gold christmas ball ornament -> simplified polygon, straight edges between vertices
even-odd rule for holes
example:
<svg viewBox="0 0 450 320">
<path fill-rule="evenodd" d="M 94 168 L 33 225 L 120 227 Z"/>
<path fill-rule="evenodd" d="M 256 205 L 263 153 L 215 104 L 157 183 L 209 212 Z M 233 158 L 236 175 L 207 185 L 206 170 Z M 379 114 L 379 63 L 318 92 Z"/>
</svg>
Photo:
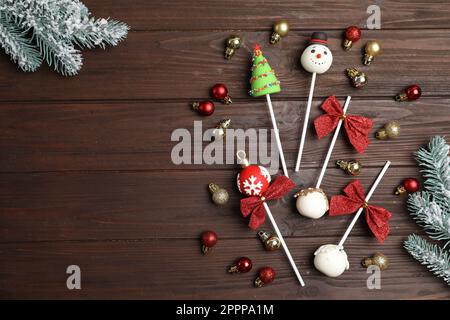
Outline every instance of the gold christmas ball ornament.
<svg viewBox="0 0 450 320">
<path fill-rule="evenodd" d="M 240 48 L 242 41 L 240 37 L 236 35 L 232 35 L 234 36 L 229 37 L 226 42 L 225 57 L 228 60 L 230 60 L 235 53 L 236 50 Z"/>
<path fill-rule="evenodd" d="M 342 169 L 348 174 L 353 176 L 357 176 L 361 173 L 361 169 L 362 167 L 360 162 L 356 160 L 338 160 L 336 163 L 338 167 Z"/>
<path fill-rule="evenodd" d="M 380 43 L 376 40 L 372 40 L 368 42 L 367 43 L 365 47 L 365 53 L 363 61 L 365 65 L 370 65 L 374 58 L 374 57 L 378 56 L 381 52 L 381 47 Z"/>
<path fill-rule="evenodd" d="M 275 235 L 269 232 L 267 232 L 262 230 L 258 232 L 258 236 L 260 240 L 261 240 L 265 247 L 268 251 L 274 251 L 280 248 L 281 244 L 281 242 L 279 238 Z"/>
<path fill-rule="evenodd" d="M 221 121 L 220 121 L 212 133 L 212 139 L 213 141 L 217 141 L 223 139 L 226 135 L 226 131 L 231 125 L 231 119 L 225 119 Z"/>
<path fill-rule="evenodd" d="M 361 88 L 365 86 L 368 82 L 368 78 L 365 73 L 359 71 L 355 68 L 349 68 L 347 69 L 346 70 L 347 76 L 351 79 L 352 85 L 356 88 Z"/>
<path fill-rule="evenodd" d="M 281 39 L 283 37 L 287 35 L 289 31 L 289 25 L 287 21 L 288 20 L 280 20 L 274 24 L 274 30 L 271 36 L 270 41 L 271 44 L 275 44 L 279 42 Z"/>
<path fill-rule="evenodd" d="M 217 184 L 213 183 L 209 183 L 208 188 L 210 192 L 212 195 L 212 200 L 215 204 L 219 205 L 223 205 L 227 203 L 229 199 L 229 197 L 228 192 L 224 189 L 219 187 Z"/>
<path fill-rule="evenodd" d="M 379 270 L 384 270 L 388 268 L 389 264 L 389 259 L 383 254 L 379 252 L 376 252 L 372 257 L 366 258 L 362 260 L 362 266 L 367 268 L 368 267 L 371 265 L 375 265 L 379 267 L 381 269 Z"/>
<path fill-rule="evenodd" d="M 395 121 L 390 121 L 392 122 L 387 123 L 384 127 L 376 132 L 376 138 L 380 140 L 393 139 L 397 138 L 400 134 L 400 125 L 399 123 Z"/>
</svg>

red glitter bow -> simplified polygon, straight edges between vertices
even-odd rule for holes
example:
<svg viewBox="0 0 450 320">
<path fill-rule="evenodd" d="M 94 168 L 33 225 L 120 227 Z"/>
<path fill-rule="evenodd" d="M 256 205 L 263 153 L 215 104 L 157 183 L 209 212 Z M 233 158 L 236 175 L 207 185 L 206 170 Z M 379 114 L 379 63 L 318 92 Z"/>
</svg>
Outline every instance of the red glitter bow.
<svg viewBox="0 0 450 320">
<path fill-rule="evenodd" d="M 359 208 L 364 207 L 366 211 L 366 221 L 370 229 L 379 242 L 383 243 L 389 233 L 389 226 L 388 222 L 392 215 L 389 211 L 381 207 L 369 205 L 365 202 L 365 196 L 359 180 L 354 180 L 344 188 L 344 193 L 348 196 L 339 195 L 331 197 L 330 204 L 329 215 L 332 216 L 348 214 L 352 213 L 358 210 Z"/>
<path fill-rule="evenodd" d="M 329 96 L 321 106 L 321 108 L 327 113 L 318 117 L 314 120 L 314 124 L 319 140 L 335 129 L 340 119 L 344 118 L 344 126 L 351 144 L 359 153 L 363 153 L 368 146 L 369 142 L 368 135 L 372 127 L 373 123 L 371 119 L 360 116 L 352 115 L 345 115 L 341 106 L 335 96 Z"/>
<path fill-rule="evenodd" d="M 248 224 L 251 229 L 255 229 L 265 222 L 265 210 L 263 204 L 266 201 L 280 198 L 293 189 L 295 185 L 290 179 L 285 176 L 278 176 L 275 180 L 267 189 L 262 196 L 253 196 L 241 199 L 240 203 L 240 207 L 242 215 L 246 217 L 251 214 L 250 220 Z"/>
</svg>

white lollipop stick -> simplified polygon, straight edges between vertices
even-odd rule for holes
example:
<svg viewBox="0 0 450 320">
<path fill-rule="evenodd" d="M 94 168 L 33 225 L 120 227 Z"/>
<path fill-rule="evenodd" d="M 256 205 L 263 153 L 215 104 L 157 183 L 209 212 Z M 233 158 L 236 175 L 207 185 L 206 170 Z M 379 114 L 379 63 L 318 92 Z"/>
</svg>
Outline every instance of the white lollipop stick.
<svg viewBox="0 0 450 320">
<path fill-rule="evenodd" d="M 278 150 L 280 155 L 283 171 L 285 176 L 288 177 L 288 171 L 286 165 L 283 151 L 280 138 L 279 136 L 279 132 L 276 121 L 270 96 L 269 94 L 266 94 L 266 97 L 269 110 L 271 118 L 272 124 L 275 134 L 276 142 Z"/>
<path fill-rule="evenodd" d="M 387 161 L 382 169 L 379 174 L 368 193 L 365 199 L 365 203 L 369 201 L 373 193 L 377 187 L 387 170 L 391 163 L 390 161 Z M 338 245 L 339 247 L 343 247 L 343 245 L 355 224 L 361 214 L 363 210 L 362 206 L 357 212 L 346 231 L 339 243 Z"/>
<path fill-rule="evenodd" d="M 281 233 L 271 212 L 269 207 L 265 201 L 263 204 L 267 214 L 278 237 L 279 238 L 285 253 L 298 280 L 301 286 L 305 286 L 305 284 L 295 263 Z"/>
<path fill-rule="evenodd" d="M 299 171 L 305 141 L 307 130 L 309 119 L 311 108 L 313 95 L 314 91 L 316 76 L 316 72 L 312 72 L 312 77 L 308 99 L 305 115 L 300 143 L 297 159 L 295 168 L 295 172 Z"/>
<path fill-rule="evenodd" d="M 316 188 L 320 188 L 321 183 L 323 179 L 327 166 L 329 161 L 336 141 L 343 122 L 345 120 L 341 119 L 340 119 L 335 130 L 334 134 L 325 159 L 316 185 Z M 351 97 L 347 96 L 343 110 L 344 115 L 346 115 L 349 105 Z"/>
</svg>

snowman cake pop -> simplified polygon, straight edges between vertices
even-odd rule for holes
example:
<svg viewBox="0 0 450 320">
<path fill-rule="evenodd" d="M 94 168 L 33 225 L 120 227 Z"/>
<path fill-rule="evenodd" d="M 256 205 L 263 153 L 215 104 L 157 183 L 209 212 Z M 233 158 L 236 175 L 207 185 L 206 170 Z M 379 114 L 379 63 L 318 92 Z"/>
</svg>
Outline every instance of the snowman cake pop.
<svg viewBox="0 0 450 320">
<path fill-rule="evenodd" d="M 316 77 L 317 74 L 322 74 L 328 71 L 331 66 L 333 61 L 333 57 L 332 53 L 328 47 L 327 34 L 323 32 L 314 32 L 311 37 L 309 44 L 304 50 L 301 56 L 300 61 L 303 68 L 312 74 L 310 88 L 306 110 L 303 125 L 297 159 L 295 167 L 295 172 L 299 171 L 306 135 L 314 90 Z"/>
<path fill-rule="evenodd" d="M 327 34 L 324 32 L 314 32 L 311 37 L 311 39 L 308 46 L 306 47 L 301 56 L 301 63 L 303 68 L 308 72 L 313 73 L 322 74 L 329 70 L 331 66 L 333 61 L 333 57 L 332 53 L 328 47 L 327 42 Z"/>
</svg>

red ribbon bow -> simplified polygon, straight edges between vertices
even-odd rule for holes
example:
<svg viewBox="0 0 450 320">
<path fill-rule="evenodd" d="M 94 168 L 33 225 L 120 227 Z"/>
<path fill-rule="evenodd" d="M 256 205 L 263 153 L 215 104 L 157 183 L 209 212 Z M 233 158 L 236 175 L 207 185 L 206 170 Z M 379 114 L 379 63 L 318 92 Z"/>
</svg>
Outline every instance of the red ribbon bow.
<svg viewBox="0 0 450 320">
<path fill-rule="evenodd" d="M 265 222 L 265 210 L 263 205 L 265 201 L 270 200 L 281 198 L 295 187 L 295 185 L 290 179 L 285 176 L 278 176 L 275 180 L 267 189 L 262 196 L 253 196 L 241 199 L 240 203 L 240 207 L 242 215 L 246 217 L 251 214 L 250 220 L 248 225 L 252 230 L 256 229 Z"/>
<path fill-rule="evenodd" d="M 352 115 L 345 115 L 341 106 L 335 96 L 329 96 L 321 106 L 321 108 L 327 113 L 318 117 L 314 120 L 314 124 L 319 140 L 335 129 L 340 119 L 344 118 L 344 126 L 351 144 L 359 153 L 363 153 L 368 146 L 369 142 L 368 135 L 372 127 L 373 123 L 371 119 L 360 116 Z"/>
<path fill-rule="evenodd" d="M 381 207 L 369 205 L 365 202 L 365 196 L 359 180 L 354 180 L 344 188 L 344 193 L 348 196 L 339 195 L 331 197 L 329 213 L 330 216 L 349 214 L 358 210 L 359 208 L 364 207 L 366 211 L 366 221 L 370 229 L 379 242 L 383 243 L 389 233 L 389 226 L 388 222 L 392 215 L 389 211 Z"/>
</svg>

